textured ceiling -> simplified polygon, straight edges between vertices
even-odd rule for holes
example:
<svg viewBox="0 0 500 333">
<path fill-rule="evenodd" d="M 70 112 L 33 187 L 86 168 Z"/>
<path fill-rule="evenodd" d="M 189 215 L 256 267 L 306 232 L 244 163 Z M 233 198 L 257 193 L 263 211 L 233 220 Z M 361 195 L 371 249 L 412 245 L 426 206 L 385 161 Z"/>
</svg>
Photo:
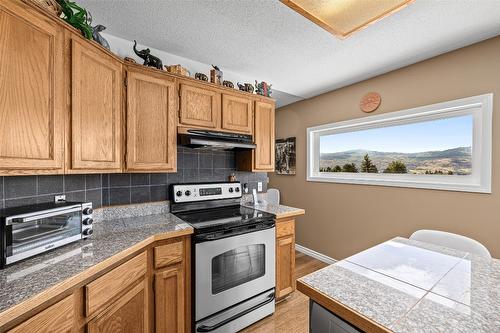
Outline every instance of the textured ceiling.
<svg viewBox="0 0 500 333">
<path fill-rule="evenodd" d="M 129 40 L 136 39 L 142 44 L 206 64 L 218 64 L 221 69 L 240 74 L 251 82 L 255 79 L 263 80 L 273 83 L 273 87 L 281 92 L 276 95 L 282 105 L 299 98 L 308 98 L 464 46 L 500 34 L 500 0 L 417 0 L 408 7 L 343 40 L 338 39 L 277 1 L 214 0 L 210 1 L 99 0 L 76 0 L 92 12 L 94 23 L 100 23 L 108 27 L 107 33 Z"/>
</svg>

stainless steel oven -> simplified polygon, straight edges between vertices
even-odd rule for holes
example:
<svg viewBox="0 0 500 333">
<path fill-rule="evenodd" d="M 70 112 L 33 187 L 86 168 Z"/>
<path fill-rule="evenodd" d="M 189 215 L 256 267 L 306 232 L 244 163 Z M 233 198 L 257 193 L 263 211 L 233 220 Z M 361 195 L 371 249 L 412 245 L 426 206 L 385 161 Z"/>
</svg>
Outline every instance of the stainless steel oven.
<svg viewBox="0 0 500 333">
<path fill-rule="evenodd" d="M 275 229 L 273 225 L 269 229 L 242 234 L 235 236 L 203 242 L 195 244 L 195 271 L 196 319 L 199 320 L 267 291 L 274 297 L 273 289 L 275 285 Z"/>
<path fill-rule="evenodd" d="M 171 211 L 180 218 L 193 226 L 194 268 L 194 332 L 231 333 L 236 332 L 273 313 L 275 308 L 275 215 L 240 206 L 241 183 L 217 183 L 215 184 L 198 184 L 174 185 L 172 189 L 174 200 Z"/>
<path fill-rule="evenodd" d="M 25 206 L 5 209 L 0 211 L 0 232 L 1 268 L 5 266 L 61 246 L 87 237 L 92 234 L 92 203 L 80 203 L 62 202 Z"/>
</svg>

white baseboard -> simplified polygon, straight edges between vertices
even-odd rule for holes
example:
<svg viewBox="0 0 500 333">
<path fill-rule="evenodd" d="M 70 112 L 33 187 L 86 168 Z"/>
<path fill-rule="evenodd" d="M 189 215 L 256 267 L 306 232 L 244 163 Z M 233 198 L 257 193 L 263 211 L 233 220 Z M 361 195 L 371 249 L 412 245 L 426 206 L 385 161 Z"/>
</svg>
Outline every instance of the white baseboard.
<svg viewBox="0 0 500 333">
<path fill-rule="evenodd" d="M 295 244 L 295 249 L 300 252 L 319 260 L 326 263 L 331 264 L 335 263 L 337 260 L 323 254 L 310 249 L 298 244 Z"/>
</svg>

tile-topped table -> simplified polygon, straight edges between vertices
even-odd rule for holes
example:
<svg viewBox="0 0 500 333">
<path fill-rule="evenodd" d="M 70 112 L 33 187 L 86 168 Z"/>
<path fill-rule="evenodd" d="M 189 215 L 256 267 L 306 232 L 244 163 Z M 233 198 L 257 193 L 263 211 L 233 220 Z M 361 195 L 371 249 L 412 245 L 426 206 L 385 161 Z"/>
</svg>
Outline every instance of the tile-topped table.
<svg viewBox="0 0 500 333">
<path fill-rule="evenodd" d="M 398 237 L 352 256 L 302 278 L 298 280 L 298 289 L 307 295 L 314 301 L 354 326 L 367 332 L 500 332 L 500 260 L 483 258 L 464 252 Z"/>
</svg>

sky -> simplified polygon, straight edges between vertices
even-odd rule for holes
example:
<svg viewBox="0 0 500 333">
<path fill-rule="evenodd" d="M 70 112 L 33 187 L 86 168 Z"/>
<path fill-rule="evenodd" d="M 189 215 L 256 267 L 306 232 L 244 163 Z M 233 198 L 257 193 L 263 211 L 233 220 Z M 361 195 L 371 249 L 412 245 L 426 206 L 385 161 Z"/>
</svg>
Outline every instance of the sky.
<svg viewBox="0 0 500 333">
<path fill-rule="evenodd" d="M 360 149 L 387 152 L 414 153 L 428 151 L 439 151 L 459 147 L 472 147 L 472 139 L 473 119 L 471 115 L 450 118 L 396 126 L 322 136 L 320 139 L 320 153 L 332 153 Z"/>
</svg>

